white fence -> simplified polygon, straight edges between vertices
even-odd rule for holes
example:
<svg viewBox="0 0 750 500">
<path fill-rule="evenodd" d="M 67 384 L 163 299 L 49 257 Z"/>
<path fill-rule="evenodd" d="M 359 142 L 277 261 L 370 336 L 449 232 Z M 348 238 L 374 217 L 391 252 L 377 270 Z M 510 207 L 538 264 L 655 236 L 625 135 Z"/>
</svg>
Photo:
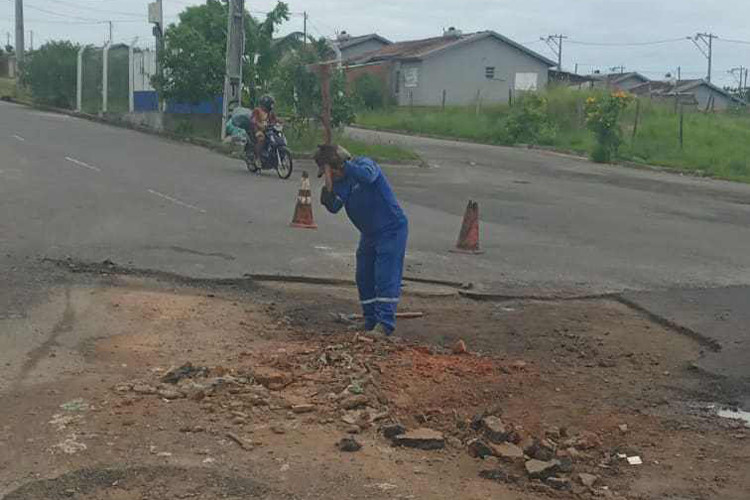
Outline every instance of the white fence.
<svg viewBox="0 0 750 500">
<path fill-rule="evenodd" d="M 153 48 L 143 48 L 135 47 L 135 42 L 130 44 L 108 44 L 102 47 L 84 46 L 79 50 L 77 64 L 77 77 L 76 108 L 79 112 L 100 113 L 114 112 L 155 111 L 159 108 L 156 92 L 151 83 L 151 79 L 156 72 L 156 54 Z"/>
</svg>

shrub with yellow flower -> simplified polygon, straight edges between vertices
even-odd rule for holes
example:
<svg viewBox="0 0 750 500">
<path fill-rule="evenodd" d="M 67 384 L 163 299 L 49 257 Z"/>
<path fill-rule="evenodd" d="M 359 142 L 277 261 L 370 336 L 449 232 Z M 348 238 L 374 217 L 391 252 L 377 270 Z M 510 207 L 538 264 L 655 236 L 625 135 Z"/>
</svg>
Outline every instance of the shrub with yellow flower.
<svg viewBox="0 0 750 500">
<path fill-rule="evenodd" d="M 621 141 L 622 134 L 619 122 L 621 114 L 634 99 L 632 95 L 622 91 L 617 91 L 603 97 L 588 97 L 585 104 L 586 122 L 587 126 L 595 135 L 597 143 L 591 156 L 594 161 L 605 163 L 612 161 L 617 155 Z"/>
</svg>

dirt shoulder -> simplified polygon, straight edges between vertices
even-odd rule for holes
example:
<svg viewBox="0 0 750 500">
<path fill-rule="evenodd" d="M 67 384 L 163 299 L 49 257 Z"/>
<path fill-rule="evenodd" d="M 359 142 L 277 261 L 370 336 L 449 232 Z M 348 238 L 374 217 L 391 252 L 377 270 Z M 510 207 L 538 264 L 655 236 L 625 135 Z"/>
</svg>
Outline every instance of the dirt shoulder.
<svg viewBox="0 0 750 500">
<path fill-rule="evenodd" d="M 18 367 L 0 395 L 0 493 L 8 499 L 49 498 L 109 499 L 220 498 L 693 498 L 745 499 L 750 488 L 750 432 L 737 421 L 716 418 L 706 405 L 722 399 L 718 387 L 691 368 L 702 346 L 653 322 L 622 304 L 603 300 L 588 301 L 479 303 L 453 295 L 410 293 L 401 309 L 424 312 L 424 318 L 400 322 L 401 342 L 373 342 L 357 334 L 357 325 L 337 324 L 330 312 L 356 313 L 355 293 L 351 288 L 277 284 L 250 288 L 203 288 L 144 278 L 101 276 L 92 281 L 57 285 L 24 319 L 14 319 L 13 329 L 27 328 L 44 339 Z M 529 471 L 531 455 L 553 464 L 547 472 Z M 362 449 L 347 453 L 350 442 L 337 446 L 343 438 L 353 438 Z M 462 338 L 469 353 L 453 353 L 453 346 Z M 640 457 L 642 465 L 630 465 L 624 457 Z"/>
</svg>

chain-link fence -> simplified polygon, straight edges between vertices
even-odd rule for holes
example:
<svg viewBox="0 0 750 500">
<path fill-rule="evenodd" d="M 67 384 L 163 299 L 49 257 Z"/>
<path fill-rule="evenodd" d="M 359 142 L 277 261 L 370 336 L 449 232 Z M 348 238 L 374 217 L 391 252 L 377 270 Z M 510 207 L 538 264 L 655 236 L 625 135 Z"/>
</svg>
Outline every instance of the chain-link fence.
<svg viewBox="0 0 750 500">
<path fill-rule="evenodd" d="M 81 59 L 82 68 L 81 90 L 81 111 L 86 113 L 97 114 L 102 110 L 103 67 L 103 51 L 101 47 L 87 47 L 83 52 Z"/>
<path fill-rule="evenodd" d="M 120 113 L 129 112 L 129 46 L 122 44 L 112 46 L 108 52 L 107 105 L 107 112 Z"/>
</svg>

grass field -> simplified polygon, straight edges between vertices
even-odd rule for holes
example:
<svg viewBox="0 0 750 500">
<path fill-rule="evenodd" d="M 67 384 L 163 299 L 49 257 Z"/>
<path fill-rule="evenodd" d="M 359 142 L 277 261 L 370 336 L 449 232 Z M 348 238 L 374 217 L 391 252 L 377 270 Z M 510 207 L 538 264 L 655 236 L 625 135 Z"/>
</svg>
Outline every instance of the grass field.
<svg viewBox="0 0 750 500">
<path fill-rule="evenodd" d="M 367 127 L 457 138 L 492 144 L 509 145 L 524 143 L 546 146 L 589 155 L 594 145 L 593 135 L 586 129 L 583 104 L 590 93 L 566 89 L 557 89 L 543 94 L 545 98 L 544 116 L 540 117 L 523 113 L 523 105 L 486 107 L 477 114 L 475 106 L 442 109 L 430 108 L 395 108 L 358 114 L 356 123 Z M 635 105 L 631 104 L 622 117 L 623 143 L 620 148 L 619 159 L 695 172 L 723 179 L 750 182 L 750 114 L 746 110 L 721 113 L 686 112 L 684 122 L 684 147 L 679 146 L 679 115 L 672 106 L 651 103 L 646 100 L 641 102 L 641 112 L 637 132 L 634 136 Z"/>
</svg>

